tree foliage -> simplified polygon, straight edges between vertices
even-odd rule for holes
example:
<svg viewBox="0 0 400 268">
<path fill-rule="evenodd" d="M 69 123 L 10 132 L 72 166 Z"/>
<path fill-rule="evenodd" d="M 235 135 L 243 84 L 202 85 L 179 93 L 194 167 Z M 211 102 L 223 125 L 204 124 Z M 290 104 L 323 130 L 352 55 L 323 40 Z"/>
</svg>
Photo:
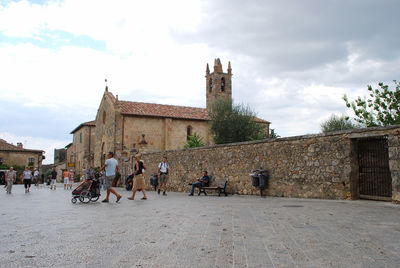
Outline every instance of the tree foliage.
<svg viewBox="0 0 400 268">
<path fill-rule="evenodd" d="M 356 121 L 369 127 L 372 126 L 380 126 L 400 124 L 400 83 L 394 80 L 395 88 L 394 90 L 390 90 L 388 86 L 382 83 L 378 84 L 381 89 L 374 89 L 369 85 L 368 87 L 369 97 L 368 99 L 359 97 L 351 103 L 345 94 L 343 98 L 348 108 L 352 108 L 356 117 Z"/>
<path fill-rule="evenodd" d="M 188 139 L 185 145 L 184 144 L 184 149 L 199 147 L 205 146 L 204 145 L 204 141 L 203 143 L 202 137 L 195 132 L 194 133 L 192 136 L 189 136 L 189 141 Z"/>
<path fill-rule="evenodd" d="M 241 105 L 234 105 L 230 99 L 224 98 L 219 98 L 214 103 L 210 112 L 211 132 L 214 137 L 214 142 L 217 144 L 229 143 L 247 141 L 252 140 L 256 140 L 263 129 L 262 125 L 253 120 L 256 116 L 254 112 L 247 106 Z"/>
<path fill-rule="evenodd" d="M 343 116 L 339 116 L 332 114 L 330 118 L 325 121 L 321 123 L 321 131 L 323 132 L 327 132 L 344 130 L 351 129 L 360 128 L 360 125 L 356 124 L 355 124 L 347 117 Z"/>
</svg>

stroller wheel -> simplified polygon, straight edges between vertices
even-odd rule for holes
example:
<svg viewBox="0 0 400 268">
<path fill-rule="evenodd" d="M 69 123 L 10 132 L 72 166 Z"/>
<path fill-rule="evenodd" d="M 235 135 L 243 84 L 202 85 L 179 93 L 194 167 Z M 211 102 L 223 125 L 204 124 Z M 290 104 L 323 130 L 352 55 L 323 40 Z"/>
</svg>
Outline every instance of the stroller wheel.
<svg viewBox="0 0 400 268">
<path fill-rule="evenodd" d="M 85 190 L 83 191 L 82 191 L 79 197 L 79 199 L 82 203 L 86 203 L 90 202 L 91 198 L 91 193 L 89 191 Z"/>
<path fill-rule="evenodd" d="M 99 199 L 100 195 L 96 195 L 98 196 L 92 197 L 90 201 L 95 202 Z"/>
<path fill-rule="evenodd" d="M 71 200 L 71 201 L 74 205 L 77 201 L 77 200 L 74 196 Z"/>
</svg>

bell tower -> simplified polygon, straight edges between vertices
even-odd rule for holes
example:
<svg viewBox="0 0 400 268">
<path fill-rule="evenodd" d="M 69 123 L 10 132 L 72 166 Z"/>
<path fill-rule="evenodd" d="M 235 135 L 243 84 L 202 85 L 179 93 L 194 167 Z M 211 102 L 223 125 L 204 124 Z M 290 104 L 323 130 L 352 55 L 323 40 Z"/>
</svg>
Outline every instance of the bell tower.
<svg viewBox="0 0 400 268">
<path fill-rule="evenodd" d="M 207 63 L 206 72 L 206 90 L 207 110 L 209 111 L 212 107 L 214 101 L 220 97 L 232 98 L 232 85 L 231 83 L 232 71 L 230 62 L 228 62 L 228 66 L 227 73 L 223 72 L 221 61 L 218 57 L 214 62 L 214 68 L 212 73 L 210 73 L 209 65 Z"/>
</svg>

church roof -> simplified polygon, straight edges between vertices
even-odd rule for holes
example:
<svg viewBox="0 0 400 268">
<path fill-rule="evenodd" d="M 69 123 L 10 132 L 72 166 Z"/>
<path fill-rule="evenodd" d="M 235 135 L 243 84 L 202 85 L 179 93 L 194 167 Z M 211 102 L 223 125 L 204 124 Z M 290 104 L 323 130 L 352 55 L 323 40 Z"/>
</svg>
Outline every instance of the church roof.
<svg viewBox="0 0 400 268">
<path fill-rule="evenodd" d="M 6 142 L 5 140 L 1 139 L 0 140 L 0 151 L 6 151 L 23 152 L 28 152 L 41 153 L 45 151 L 40 150 L 28 149 L 22 148 Z"/>
<path fill-rule="evenodd" d="M 121 114 L 128 115 L 148 116 L 153 117 L 162 117 L 183 119 L 194 120 L 208 120 L 208 116 L 207 109 L 201 108 L 180 106 L 168 105 L 148 103 L 135 102 L 127 101 L 117 101 L 121 108 Z"/>
<path fill-rule="evenodd" d="M 115 103 L 117 102 L 121 108 L 121 114 L 126 115 L 146 116 L 151 117 L 172 118 L 188 120 L 198 120 L 205 121 L 209 120 L 207 109 L 203 108 L 180 106 L 159 104 L 138 102 L 127 101 L 119 100 L 110 92 L 106 90 L 105 94 L 110 97 L 112 102 Z M 268 124 L 271 122 L 255 117 L 254 120 L 260 123 Z"/>
</svg>

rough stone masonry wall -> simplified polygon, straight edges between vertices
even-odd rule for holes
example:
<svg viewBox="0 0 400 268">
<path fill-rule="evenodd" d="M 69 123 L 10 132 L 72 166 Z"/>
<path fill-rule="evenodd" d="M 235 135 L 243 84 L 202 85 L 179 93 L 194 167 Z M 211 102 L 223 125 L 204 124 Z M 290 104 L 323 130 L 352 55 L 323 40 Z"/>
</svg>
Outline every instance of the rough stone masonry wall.
<svg viewBox="0 0 400 268">
<path fill-rule="evenodd" d="M 391 172 L 392 180 L 392 200 L 396 202 L 400 202 L 400 135 L 398 131 L 396 135 L 391 135 L 388 137 L 389 153 L 389 167 Z"/>
<path fill-rule="evenodd" d="M 343 136 L 326 136 L 317 135 L 313 136 L 281 139 L 268 141 L 243 143 L 186 150 L 179 150 L 144 154 L 143 159 L 148 167 L 147 176 L 156 171 L 162 155 L 166 155 L 171 168 L 169 185 L 170 191 L 189 191 L 188 183 L 201 175 L 203 170 L 208 170 L 214 179 L 227 179 L 229 183 L 229 192 L 239 194 L 259 194 L 258 190 L 251 185 L 251 178 L 249 174 L 252 170 L 262 167 L 270 172 L 268 195 L 277 196 L 341 199 L 350 198 L 351 150 L 351 140 Z"/>
<path fill-rule="evenodd" d="M 389 166 L 392 178 L 392 202 L 400 202 L 400 126 L 390 126 L 338 132 L 329 134 L 303 136 L 271 140 L 213 146 L 193 149 L 150 153 L 143 154 L 143 159 L 148 167 L 146 177 L 157 171 L 157 166 L 163 155 L 167 156 L 171 168 L 169 185 L 170 191 L 189 192 L 188 184 L 202 175 L 202 170 L 207 170 L 214 179 L 227 179 L 229 184 L 229 192 L 236 194 L 259 194 L 258 190 L 251 185 L 251 178 L 248 174 L 253 170 L 261 167 L 268 170 L 270 174 L 269 188 L 267 194 L 273 196 L 301 197 L 306 198 L 349 199 L 359 199 L 358 184 L 358 167 L 356 140 L 360 138 L 386 136 L 388 140 Z M 151 189 L 150 184 L 147 189 Z"/>
</svg>

